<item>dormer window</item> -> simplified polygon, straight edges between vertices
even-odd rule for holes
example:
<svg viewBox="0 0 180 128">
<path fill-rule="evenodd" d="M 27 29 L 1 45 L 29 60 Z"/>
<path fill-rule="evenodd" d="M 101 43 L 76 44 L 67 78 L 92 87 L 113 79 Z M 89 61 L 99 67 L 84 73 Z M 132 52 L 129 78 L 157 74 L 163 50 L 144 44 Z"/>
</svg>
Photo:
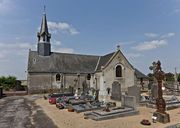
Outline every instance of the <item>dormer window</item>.
<svg viewBox="0 0 180 128">
<path fill-rule="evenodd" d="M 58 73 L 56 76 L 56 81 L 60 81 L 61 79 L 61 75 Z"/>
<path fill-rule="evenodd" d="M 117 65 L 116 68 L 116 77 L 122 77 L 122 66 L 121 65 Z"/>
</svg>

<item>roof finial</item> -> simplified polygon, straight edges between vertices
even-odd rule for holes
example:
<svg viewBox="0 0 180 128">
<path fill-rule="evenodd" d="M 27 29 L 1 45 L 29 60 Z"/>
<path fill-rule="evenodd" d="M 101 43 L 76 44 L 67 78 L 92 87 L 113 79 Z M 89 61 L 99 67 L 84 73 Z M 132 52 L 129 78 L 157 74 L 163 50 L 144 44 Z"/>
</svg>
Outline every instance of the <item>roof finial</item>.
<svg viewBox="0 0 180 128">
<path fill-rule="evenodd" d="M 117 51 L 121 50 L 120 49 L 120 45 L 118 43 L 117 47 Z"/>
<path fill-rule="evenodd" d="M 42 13 L 46 14 L 46 6 L 44 4 L 44 12 Z"/>
</svg>

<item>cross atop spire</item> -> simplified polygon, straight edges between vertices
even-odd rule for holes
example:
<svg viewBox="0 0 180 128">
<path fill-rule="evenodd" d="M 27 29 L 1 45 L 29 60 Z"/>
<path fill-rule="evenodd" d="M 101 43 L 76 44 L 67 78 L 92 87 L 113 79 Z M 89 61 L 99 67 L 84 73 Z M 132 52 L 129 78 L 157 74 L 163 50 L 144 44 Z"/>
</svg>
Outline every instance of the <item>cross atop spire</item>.
<svg viewBox="0 0 180 128">
<path fill-rule="evenodd" d="M 46 14 L 46 6 L 44 4 L 44 13 L 42 14 Z"/>
</svg>

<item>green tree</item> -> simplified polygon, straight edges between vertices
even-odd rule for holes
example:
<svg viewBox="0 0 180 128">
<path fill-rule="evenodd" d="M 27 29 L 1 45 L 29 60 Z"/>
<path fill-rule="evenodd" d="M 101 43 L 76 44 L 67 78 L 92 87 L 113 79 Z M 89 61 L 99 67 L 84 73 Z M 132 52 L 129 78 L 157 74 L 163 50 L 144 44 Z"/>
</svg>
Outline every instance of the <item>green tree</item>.
<svg viewBox="0 0 180 128">
<path fill-rule="evenodd" d="M 169 73 L 165 73 L 165 80 L 167 81 L 174 82 L 175 81 L 174 76 L 174 74 L 170 72 Z"/>
<path fill-rule="evenodd" d="M 152 73 L 150 73 L 147 75 L 149 79 L 149 81 L 153 81 L 154 79 L 154 77 Z"/>
<path fill-rule="evenodd" d="M 177 80 L 180 84 L 180 73 L 178 74 L 177 75 Z"/>
<path fill-rule="evenodd" d="M 16 80 L 17 80 L 15 76 L 11 76 L 5 77 L 6 76 L 1 76 L 0 79 L 0 84 L 3 88 L 3 89 L 7 90 L 12 89 L 16 86 Z"/>
</svg>

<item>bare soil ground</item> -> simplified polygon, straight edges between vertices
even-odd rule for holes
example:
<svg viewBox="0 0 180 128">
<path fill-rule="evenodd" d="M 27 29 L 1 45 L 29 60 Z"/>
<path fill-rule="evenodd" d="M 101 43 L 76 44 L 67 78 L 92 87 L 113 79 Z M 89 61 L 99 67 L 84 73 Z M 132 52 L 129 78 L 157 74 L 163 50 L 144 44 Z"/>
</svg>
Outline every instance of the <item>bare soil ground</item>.
<svg viewBox="0 0 180 128">
<path fill-rule="evenodd" d="M 151 120 L 152 115 L 155 110 L 155 109 L 148 108 L 144 107 L 138 107 L 138 109 L 140 112 L 140 114 L 138 115 L 125 117 L 108 120 L 100 121 L 94 121 L 90 119 L 84 119 L 84 117 L 83 113 L 69 112 L 65 109 L 66 110 L 61 110 L 57 109 L 55 105 L 50 105 L 47 100 L 41 99 L 36 100 L 36 102 L 37 105 L 41 106 L 44 111 L 52 120 L 59 128 L 164 128 L 164 127 L 179 123 L 180 123 L 180 108 L 175 109 L 173 110 L 167 111 L 170 115 L 171 122 L 166 124 L 158 123 L 152 123 L 152 118 Z M 151 126 L 144 126 L 140 124 L 140 123 L 142 119 L 147 119 L 151 122 Z"/>
</svg>

